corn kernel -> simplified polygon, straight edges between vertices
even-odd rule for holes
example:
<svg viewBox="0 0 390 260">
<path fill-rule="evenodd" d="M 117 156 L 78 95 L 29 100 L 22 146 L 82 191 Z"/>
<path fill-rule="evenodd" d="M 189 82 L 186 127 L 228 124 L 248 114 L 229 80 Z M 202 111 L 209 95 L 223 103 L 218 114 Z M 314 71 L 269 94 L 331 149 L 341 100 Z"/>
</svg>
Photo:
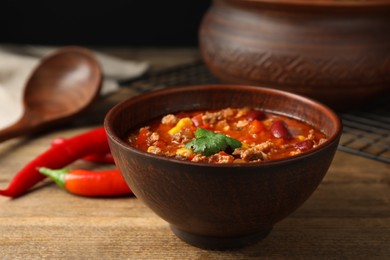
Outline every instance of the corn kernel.
<svg viewBox="0 0 390 260">
<path fill-rule="evenodd" d="M 187 158 L 193 155 L 193 151 L 191 149 L 187 148 L 183 148 L 185 147 L 177 149 L 176 154 L 177 155 L 182 157 L 186 157 Z"/>
<path fill-rule="evenodd" d="M 194 125 L 193 124 L 192 120 L 188 117 L 180 119 L 178 123 L 172 128 L 167 132 L 171 135 L 178 133 L 179 132 L 184 128 L 187 127 Z"/>
<path fill-rule="evenodd" d="M 305 138 L 303 135 L 299 135 L 298 138 L 301 142 L 302 141 L 306 139 Z"/>
<path fill-rule="evenodd" d="M 249 148 L 249 145 L 246 143 L 242 142 L 242 144 L 241 148 Z"/>
</svg>

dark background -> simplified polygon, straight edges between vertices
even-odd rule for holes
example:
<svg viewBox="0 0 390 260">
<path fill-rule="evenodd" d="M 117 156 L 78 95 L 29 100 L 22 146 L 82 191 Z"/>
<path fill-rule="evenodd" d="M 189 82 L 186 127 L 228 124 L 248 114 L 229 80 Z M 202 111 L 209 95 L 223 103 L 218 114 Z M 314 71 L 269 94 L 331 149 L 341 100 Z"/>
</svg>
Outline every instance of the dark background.
<svg viewBox="0 0 390 260">
<path fill-rule="evenodd" d="M 202 18 L 210 4 L 211 0 L 199 0 L 163 1 L 157 0 L 153 1 L 143 0 L 134 1 L 128 0 L 101 0 L 89 1 L 77 0 L 38 1 L 2 0 L 0 7 L 1 12 L 0 19 L 0 44 L 25 44 L 58 45 L 71 44 L 101 46 L 197 46 L 198 28 Z"/>
</svg>

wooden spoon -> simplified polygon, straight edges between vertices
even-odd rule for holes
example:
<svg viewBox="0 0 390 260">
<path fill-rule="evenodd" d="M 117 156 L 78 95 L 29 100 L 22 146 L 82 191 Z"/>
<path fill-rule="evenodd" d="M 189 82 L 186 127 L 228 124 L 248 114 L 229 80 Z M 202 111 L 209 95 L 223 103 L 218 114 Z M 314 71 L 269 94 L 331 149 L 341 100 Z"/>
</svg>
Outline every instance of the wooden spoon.
<svg viewBox="0 0 390 260">
<path fill-rule="evenodd" d="M 25 134 L 29 134 L 64 123 L 70 120 L 83 111 L 97 98 L 101 88 L 102 78 L 101 68 L 94 56 L 89 50 L 79 47 L 64 47 L 43 59 L 33 72 L 27 82 L 25 89 L 23 98 L 24 106 L 24 113 L 20 119 L 14 124 L 4 129 L 0 130 L 0 142 Z"/>
</svg>

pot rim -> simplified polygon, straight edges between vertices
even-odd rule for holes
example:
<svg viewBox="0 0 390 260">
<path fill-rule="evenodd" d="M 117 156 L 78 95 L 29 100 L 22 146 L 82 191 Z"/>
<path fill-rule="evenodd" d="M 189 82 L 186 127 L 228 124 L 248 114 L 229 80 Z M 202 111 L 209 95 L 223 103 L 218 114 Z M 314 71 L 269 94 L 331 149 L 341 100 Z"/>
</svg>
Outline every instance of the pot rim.
<svg viewBox="0 0 390 260">
<path fill-rule="evenodd" d="M 245 4 L 260 4 L 276 6 L 287 5 L 285 6 L 304 7 L 325 7 L 356 8 L 367 8 L 374 7 L 372 8 L 385 7 L 390 7 L 390 0 L 222 0 L 223 1 L 240 3 Z M 222 1 L 220 0 L 214 0 L 217 2 Z"/>
</svg>

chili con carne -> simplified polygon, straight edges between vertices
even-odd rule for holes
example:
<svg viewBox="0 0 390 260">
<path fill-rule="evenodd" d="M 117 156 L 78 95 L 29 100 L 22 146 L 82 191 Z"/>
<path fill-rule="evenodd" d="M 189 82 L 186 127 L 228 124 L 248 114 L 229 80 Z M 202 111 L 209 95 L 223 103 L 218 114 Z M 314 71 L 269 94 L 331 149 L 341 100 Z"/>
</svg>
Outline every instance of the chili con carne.
<svg viewBox="0 0 390 260">
<path fill-rule="evenodd" d="M 146 152 L 167 157 L 196 162 L 219 163 L 239 163 L 258 162 L 284 158 L 306 152 L 326 141 L 326 136 L 321 131 L 302 121 L 282 115 L 276 114 L 253 108 L 245 107 L 241 108 L 227 108 L 219 110 L 203 111 L 192 111 L 169 114 L 148 123 L 143 127 L 131 130 L 126 141 L 132 146 Z"/>
</svg>

